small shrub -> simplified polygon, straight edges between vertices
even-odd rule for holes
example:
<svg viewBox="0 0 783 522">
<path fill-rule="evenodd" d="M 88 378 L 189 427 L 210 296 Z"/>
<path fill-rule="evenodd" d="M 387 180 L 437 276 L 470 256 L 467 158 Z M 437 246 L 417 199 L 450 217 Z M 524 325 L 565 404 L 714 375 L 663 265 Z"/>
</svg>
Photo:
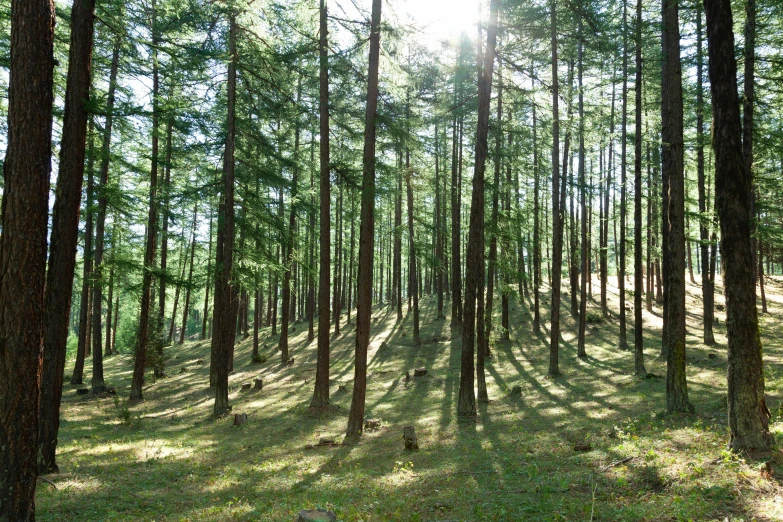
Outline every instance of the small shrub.
<svg viewBox="0 0 783 522">
<path fill-rule="evenodd" d="M 134 420 L 132 414 L 128 405 L 127 401 L 120 402 L 119 397 L 115 396 L 114 399 L 114 404 L 117 416 L 121 423 L 126 426 L 132 426 Z"/>
<path fill-rule="evenodd" d="M 604 319 L 601 313 L 599 312 L 588 312 L 585 319 L 587 324 L 598 324 L 602 323 Z"/>
</svg>

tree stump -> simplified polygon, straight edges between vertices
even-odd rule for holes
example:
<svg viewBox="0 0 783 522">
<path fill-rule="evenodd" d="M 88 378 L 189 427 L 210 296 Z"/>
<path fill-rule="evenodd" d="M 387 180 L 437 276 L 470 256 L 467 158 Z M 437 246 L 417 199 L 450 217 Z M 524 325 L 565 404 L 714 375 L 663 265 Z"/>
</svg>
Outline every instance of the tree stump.
<svg viewBox="0 0 783 522">
<path fill-rule="evenodd" d="M 517 385 L 513 386 L 510 393 L 512 394 L 510 395 L 521 395 L 522 389 L 520 385 Z"/>
<path fill-rule="evenodd" d="M 241 390 L 243 391 L 247 391 L 251 389 L 251 383 L 243 383 L 241 386 Z"/>
<path fill-rule="evenodd" d="M 367 419 L 364 425 L 364 429 L 368 431 L 373 431 L 379 429 L 381 425 L 381 420 L 379 419 Z"/>
<path fill-rule="evenodd" d="M 300 510 L 295 521 L 296 522 L 337 522 L 337 517 L 334 512 L 321 509 L 312 509 L 308 510 Z"/>
<path fill-rule="evenodd" d="M 409 372 L 407 370 L 405 376 L 405 381 L 407 382 L 411 380 L 411 376 Z"/>
<path fill-rule="evenodd" d="M 257 390 L 262 390 L 263 386 L 263 382 L 261 378 L 257 378 L 259 379 L 255 379 L 254 384 L 254 389 Z"/>
<path fill-rule="evenodd" d="M 76 392 L 79 395 L 85 395 L 89 393 L 89 388 L 79 388 L 81 389 L 77 389 Z"/>
<path fill-rule="evenodd" d="M 409 451 L 418 450 L 418 446 L 417 439 L 414 426 L 405 426 L 403 436 L 405 449 Z"/>
<path fill-rule="evenodd" d="M 235 414 L 234 417 L 234 421 L 233 425 L 236 426 L 240 426 L 246 423 L 248 418 L 248 416 L 245 412 L 240 414 Z"/>
<path fill-rule="evenodd" d="M 427 375 L 427 369 L 425 368 L 416 368 L 414 371 L 414 377 L 422 377 L 426 375 Z"/>
</svg>

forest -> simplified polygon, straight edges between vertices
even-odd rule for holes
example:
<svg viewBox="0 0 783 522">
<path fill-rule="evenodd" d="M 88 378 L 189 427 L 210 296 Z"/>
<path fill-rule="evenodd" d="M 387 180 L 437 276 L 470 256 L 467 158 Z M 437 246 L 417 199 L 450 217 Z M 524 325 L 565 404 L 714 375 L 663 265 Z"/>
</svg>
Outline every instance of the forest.
<svg viewBox="0 0 783 522">
<path fill-rule="evenodd" d="M 4 150 L 0 228 L 0 521 L 431 521 L 462 520 L 783 521 L 783 4 L 776 0 L 84 0 L 0 0 L 0 149 Z"/>
</svg>

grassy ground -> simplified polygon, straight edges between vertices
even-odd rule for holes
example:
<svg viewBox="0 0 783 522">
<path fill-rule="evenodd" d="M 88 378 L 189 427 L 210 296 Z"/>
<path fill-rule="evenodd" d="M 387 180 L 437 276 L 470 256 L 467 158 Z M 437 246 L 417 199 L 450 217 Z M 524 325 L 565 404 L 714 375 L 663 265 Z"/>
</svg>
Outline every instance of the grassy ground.
<svg viewBox="0 0 783 522">
<path fill-rule="evenodd" d="M 772 454 L 773 476 L 759 470 L 764 459 L 736 456 L 725 451 L 727 439 L 725 396 L 725 314 L 718 311 L 717 346 L 709 348 L 701 344 L 701 290 L 692 285 L 689 290 L 688 345 L 688 387 L 696 415 L 664 416 L 665 378 L 634 379 L 632 353 L 618 350 L 616 319 L 588 326 L 586 362 L 576 359 L 576 328 L 565 299 L 560 378 L 547 380 L 548 337 L 532 335 L 527 306 L 512 305 L 511 342 L 495 341 L 486 374 L 491 402 L 480 406 L 477 420 L 465 422 L 456 417 L 460 348 L 459 333 L 445 320 L 436 320 L 434 299 L 423 299 L 422 346 L 412 346 L 409 317 L 399 325 L 386 307 L 375 310 L 369 358 L 367 416 L 382 419 L 382 427 L 351 445 L 317 446 L 320 437 L 343 438 L 351 397 L 354 334 L 350 328 L 332 342 L 332 408 L 317 415 L 308 411 L 314 381 L 315 343 L 306 343 L 306 324 L 295 324 L 292 366 L 280 367 L 275 342 L 264 329 L 262 340 L 269 363 L 250 365 L 250 339 L 238 345 L 230 398 L 234 411 L 248 413 L 248 423 L 234 428 L 231 418 L 211 420 L 213 394 L 208 387 L 209 343 L 197 342 L 169 348 L 168 377 L 146 385 L 144 403 L 127 405 L 133 360 L 124 354 L 107 360 L 107 382 L 117 387 L 119 400 L 78 396 L 68 383 L 64 394 L 58 462 L 63 472 L 38 483 L 37 512 L 40 521 L 134 520 L 291 521 L 299 509 L 318 506 L 333 508 L 341 521 L 434 520 L 783 520 L 783 456 Z M 783 421 L 778 410 L 783 399 L 783 346 L 780 336 L 783 307 L 783 279 L 769 283 L 770 314 L 760 317 L 766 364 L 768 404 L 773 412 L 772 430 L 783 441 Z M 660 348 L 660 307 L 645 315 L 647 371 L 665 377 L 665 363 L 656 358 Z M 402 427 L 415 425 L 420 451 L 403 451 Z M 259 376 L 265 381 L 262 392 L 241 392 L 240 386 Z M 424 365 L 429 375 L 406 382 L 405 372 Z M 508 393 L 516 384 L 522 387 L 521 397 Z"/>
</svg>

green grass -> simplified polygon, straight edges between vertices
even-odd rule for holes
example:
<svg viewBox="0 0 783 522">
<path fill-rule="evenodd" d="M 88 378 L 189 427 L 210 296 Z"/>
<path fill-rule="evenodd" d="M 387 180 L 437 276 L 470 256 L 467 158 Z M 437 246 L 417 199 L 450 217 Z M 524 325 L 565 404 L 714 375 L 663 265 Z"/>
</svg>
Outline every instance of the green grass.
<svg viewBox="0 0 783 522">
<path fill-rule="evenodd" d="M 398 324 L 388 308 L 375 308 L 369 359 L 367 418 L 382 418 L 381 429 L 364 434 L 358 444 L 319 447 L 318 440 L 326 436 L 342 441 L 351 401 L 354 337 L 351 327 L 332 341 L 332 407 L 316 414 L 308 409 L 314 383 L 315 343 L 306 344 L 306 324 L 297 324 L 291 347 L 296 364 L 283 367 L 268 329 L 262 331 L 263 365 L 250 362 L 250 339 L 238 344 L 230 396 L 234 412 L 249 414 L 248 424 L 234 428 L 231 418 L 212 420 L 213 393 L 208 387 L 209 343 L 197 342 L 167 348 L 167 378 L 154 381 L 150 372 L 143 404 L 127 405 L 133 359 L 121 355 L 106 360 L 107 383 L 118 388 L 119 399 L 76 396 L 73 385 L 65 384 L 58 462 L 63 473 L 47 477 L 57 486 L 39 481 L 37 504 L 38 520 L 292 521 L 299 509 L 321 506 L 336 510 L 341 521 L 426 520 L 695 520 L 780 520 L 783 516 L 783 490 L 776 479 L 783 477 L 783 457 L 771 456 L 778 474 L 766 479 L 758 469 L 762 460 L 728 454 L 725 401 L 725 314 L 718 312 L 717 347 L 701 345 L 699 288 L 689 286 L 688 363 L 689 394 L 698 414 L 664 416 L 665 380 L 633 378 L 633 355 L 617 349 L 618 316 L 588 326 L 586 361 L 576 359 L 576 327 L 564 299 L 560 378 L 547 379 L 548 336 L 533 336 L 528 307 L 512 303 L 511 342 L 493 341 L 493 358 L 486 364 L 490 404 L 480 404 L 476 420 L 460 421 L 456 415 L 460 351 L 459 331 L 450 329 L 448 320 L 436 320 L 434 298 L 423 299 L 421 346 L 412 346 L 411 317 Z M 760 317 L 765 348 L 768 402 L 773 414 L 772 430 L 780 440 L 783 429 L 779 408 L 783 397 L 783 346 L 779 337 L 783 286 L 780 280 L 768 284 L 771 314 Z M 665 377 L 665 363 L 656 357 L 660 349 L 660 307 L 645 315 L 647 371 Z M 402 428 L 415 425 L 420 451 L 403 451 Z M 260 376 L 264 381 L 263 391 L 240 392 L 240 385 Z M 429 375 L 406 382 L 405 373 L 423 365 Z M 521 396 L 508 393 L 514 385 L 522 386 Z M 610 464 L 628 457 L 632 460 L 610 468 Z"/>
</svg>

